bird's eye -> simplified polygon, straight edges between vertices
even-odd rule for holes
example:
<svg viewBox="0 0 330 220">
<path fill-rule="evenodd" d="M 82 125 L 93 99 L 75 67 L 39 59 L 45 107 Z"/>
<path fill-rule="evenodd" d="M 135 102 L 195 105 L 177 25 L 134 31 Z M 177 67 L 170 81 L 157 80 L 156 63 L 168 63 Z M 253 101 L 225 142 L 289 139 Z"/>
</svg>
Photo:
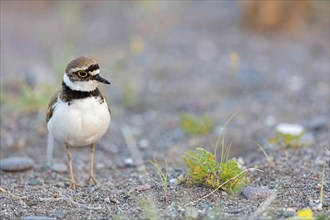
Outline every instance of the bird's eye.
<svg viewBox="0 0 330 220">
<path fill-rule="evenodd" d="M 84 71 L 78 71 L 77 73 L 79 77 L 84 78 L 88 76 L 88 73 Z"/>
</svg>

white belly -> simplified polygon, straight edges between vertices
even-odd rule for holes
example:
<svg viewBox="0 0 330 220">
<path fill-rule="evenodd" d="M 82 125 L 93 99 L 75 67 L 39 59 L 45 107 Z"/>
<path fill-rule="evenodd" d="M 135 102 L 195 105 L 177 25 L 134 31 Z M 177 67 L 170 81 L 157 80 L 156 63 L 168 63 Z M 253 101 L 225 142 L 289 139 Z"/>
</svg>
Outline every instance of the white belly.
<svg viewBox="0 0 330 220">
<path fill-rule="evenodd" d="M 83 146 L 91 144 L 96 142 L 104 135 L 108 128 L 110 123 L 110 113 L 108 109 L 108 106 L 105 100 L 101 105 L 99 100 L 94 97 L 88 97 L 90 98 L 81 99 L 73 101 L 69 106 L 68 103 L 60 102 L 56 105 L 52 116 L 49 121 L 47 125 L 48 129 L 57 140 L 65 144 L 69 144 L 71 146 Z"/>
</svg>

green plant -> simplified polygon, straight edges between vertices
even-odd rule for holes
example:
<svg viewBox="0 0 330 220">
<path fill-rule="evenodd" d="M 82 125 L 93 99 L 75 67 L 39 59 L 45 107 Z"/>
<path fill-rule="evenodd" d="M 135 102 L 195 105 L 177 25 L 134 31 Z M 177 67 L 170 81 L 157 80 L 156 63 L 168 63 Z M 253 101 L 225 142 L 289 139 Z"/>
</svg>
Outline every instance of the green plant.
<svg viewBox="0 0 330 220">
<path fill-rule="evenodd" d="M 212 131 L 214 127 L 214 122 L 209 117 L 204 115 L 204 116 L 199 117 L 199 118 L 191 114 L 186 113 L 181 115 L 181 127 L 185 132 L 186 133 L 190 135 L 199 135 L 206 134 Z"/>
<path fill-rule="evenodd" d="M 304 129 L 301 125 L 295 124 L 280 123 L 276 128 L 276 135 L 273 137 L 269 139 L 269 143 L 272 144 L 278 144 L 284 147 L 289 148 L 295 148 L 308 145 L 308 143 L 307 142 L 302 140 L 302 136 L 305 134 Z"/>
<path fill-rule="evenodd" d="M 202 185 L 213 188 L 217 188 L 225 182 L 229 181 L 220 188 L 231 194 L 237 193 L 239 191 L 248 183 L 248 179 L 244 173 L 233 179 L 232 178 L 236 176 L 242 172 L 242 168 L 239 168 L 238 163 L 233 159 L 229 160 L 225 160 L 221 163 L 218 163 L 216 159 L 216 154 L 213 154 L 202 148 L 198 148 L 194 151 L 190 151 L 182 156 L 188 168 L 188 172 L 186 178 L 186 182 L 191 185 Z"/>
<path fill-rule="evenodd" d="M 31 111 L 35 111 L 46 108 L 50 98 L 52 94 L 53 89 L 50 85 L 46 84 L 40 84 L 38 87 L 34 88 L 30 86 L 24 81 L 16 81 L 12 86 L 18 89 L 15 91 L 7 91 L 1 93 L 1 104 L 4 104 L 5 107 L 12 109 L 14 108 L 19 111 L 23 111 L 27 112 Z"/>
<path fill-rule="evenodd" d="M 301 138 L 303 134 L 304 133 L 298 134 L 300 135 L 284 134 L 277 132 L 275 136 L 275 137 L 270 138 L 269 141 L 270 144 L 278 144 L 284 147 L 289 148 L 295 148 L 299 147 L 305 143 L 301 142 Z"/>
<path fill-rule="evenodd" d="M 213 188 L 221 188 L 227 192 L 231 194 L 237 193 L 239 191 L 247 184 L 249 180 L 246 175 L 244 171 L 240 168 L 238 164 L 234 159 L 228 160 L 229 155 L 230 151 L 232 145 L 231 144 L 226 148 L 225 146 L 224 135 L 220 134 L 215 145 L 213 154 L 203 148 L 198 148 L 195 150 L 190 150 L 189 152 L 182 156 L 188 168 L 188 172 L 186 176 L 186 183 L 193 185 L 195 184 L 202 185 Z M 221 150 L 220 162 L 217 161 L 217 150 L 220 140 L 221 140 L 222 149 Z M 226 123 L 224 129 L 230 121 L 235 115 L 234 113 Z"/>
<path fill-rule="evenodd" d="M 166 159 L 165 161 L 165 169 L 161 169 L 157 161 L 154 156 L 154 160 L 149 162 L 151 162 L 151 163 L 154 167 L 159 177 L 161 184 L 162 187 L 164 192 L 164 198 L 167 203 L 168 197 L 167 198 L 168 187 L 168 167 Z M 156 181 L 147 174 L 147 172 L 146 171 L 147 176 L 154 182 L 157 184 L 159 184 L 160 183 Z"/>
</svg>

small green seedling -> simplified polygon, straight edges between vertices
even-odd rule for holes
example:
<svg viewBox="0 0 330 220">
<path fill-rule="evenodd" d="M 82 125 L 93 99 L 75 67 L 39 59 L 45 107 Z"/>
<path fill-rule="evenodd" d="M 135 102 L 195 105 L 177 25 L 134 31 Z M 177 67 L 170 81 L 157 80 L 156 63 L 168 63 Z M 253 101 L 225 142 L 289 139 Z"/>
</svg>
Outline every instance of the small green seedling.
<svg viewBox="0 0 330 220">
<path fill-rule="evenodd" d="M 166 203 L 168 199 L 167 193 L 168 191 L 168 167 L 166 159 L 165 162 L 165 169 L 161 169 L 157 161 L 154 156 L 154 160 L 149 162 L 151 162 L 151 163 L 154 167 L 159 177 L 161 184 L 162 187 L 164 192 L 164 199 Z M 158 182 L 149 176 L 146 171 L 146 174 L 154 183 L 159 184 L 159 182 Z"/>
<path fill-rule="evenodd" d="M 308 143 L 301 140 L 305 130 L 304 130 L 303 126 L 297 124 L 293 124 L 281 123 L 276 128 L 276 133 L 275 137 L 269 139 L 269 143 L 272 144 L 279 144 L 284 147 L 289 148 L 297 148 L 301 146 L 308 145 Z"/>
<path fill-rule="evenodd" d="M 197 117 L 191 114 L 186 113 L 181 115 L 181 127 L 187 135 L 201 135 L 210 133 L 213 129 L 214 128 L 214 124 L 213 120 L 206 116 Z"/>
</svg>

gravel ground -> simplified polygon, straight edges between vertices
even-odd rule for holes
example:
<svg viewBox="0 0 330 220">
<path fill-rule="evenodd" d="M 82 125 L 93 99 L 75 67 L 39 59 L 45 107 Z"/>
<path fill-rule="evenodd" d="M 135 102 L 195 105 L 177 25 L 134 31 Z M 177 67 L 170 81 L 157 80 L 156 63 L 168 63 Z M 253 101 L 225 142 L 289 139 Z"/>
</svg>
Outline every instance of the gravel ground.
<svg viewBox="0 0 330 220">
<path fill-rule="evenodd" d="M 202 3 L 196 2 L 163 2 L 149 3 L 117 2 L 51 3 L 33 2 L 25 3 L 1 2 L 1 159 L 17 156 L 31 157 L 35 163 L 34 168 L 19 172 L 0 171 L 0 219 L 16 219 L 29 216 L 41 216 L 59 219 L 196 219 L 285 219 L 293 216 L 297 210 L 308 207 L 313 208 L 318 205 L 323 164 L 326 160 L 323 209 L 313 212 L 330 216 L 329 122 L 329 2 L 322 2 L 313 6 L 318 9 L 310 23 L 293 35 L 285 32 L 255 32 L 241 25 L 241 5 L 228 1 Z M 111 81 L 111 87 L 100 87 L 109 98 L 112 111 L 112 120 L 109 131 L 98 144 L 95 154 L 95 175 L 99 183 L 96 187 L 84 186 L 73 191 L 68 188 L 68 172 L 62 167 L 56 172 L 47 164 L 46 155 L 47 131 L 45 121 L 47 102 L 42 100 L 59 87 L 62 73 L 68 61 L 80 55 L 94 56 L 99 62 L 103 75 Z M 213 190 L 208 188 L 183 185 L 169 185 L 166 201 L 161 185 L 154 169 L 148 161 L 156 157 L 162 167 L 164 158 L 168 163 L 170 180 L 186 173 L 186 168 L 181 156 L 184 152 L 197 147 L 212 148 L 209 143 L 210 139 L 215 141 L 222 126 L 235 111 L 237 115 L 225 130 L 226 142 L 233 143 L 232 156 L 242 157 L 246 167 L 254 167 L 263 171 L 249 171 L 250 186 L 266 188 L 266 196 L 239 194 L 233 196 L 219 190 L 205 199 L 195 202 Z M 293 149 L 286 149 L 278 145 L 271 145 L 266 141 L 274 135 L 274 128 L 279 122 L 296 123 L 306 126 L 312 146 Z M 180 128 L 180 116 L 185 113 L 210 116 L 217 127 L 209 135 L 189 136 Z M 83 183 L 88 174 L 89 148 L 75 148 L 72 152 L 78 182 Z M 122 131 L 125 126 L 129 128 L 149 176 L 138 170 L 135 163 L 137 159 L 130 151 Z M 66 164 L 65 148 L 56 141 L 52 163 Z M 31 103 L 33 99 L 20 90 L 18 79 L 25 80 L 28 86 L 42 101 Z M 269 162 L 255 143 L 260 143 L 268 154 Z M 49 85 L 46 91 L 42 85 Z M 12 100 L 18 100 L 14 106 Z"/>
</svg>

